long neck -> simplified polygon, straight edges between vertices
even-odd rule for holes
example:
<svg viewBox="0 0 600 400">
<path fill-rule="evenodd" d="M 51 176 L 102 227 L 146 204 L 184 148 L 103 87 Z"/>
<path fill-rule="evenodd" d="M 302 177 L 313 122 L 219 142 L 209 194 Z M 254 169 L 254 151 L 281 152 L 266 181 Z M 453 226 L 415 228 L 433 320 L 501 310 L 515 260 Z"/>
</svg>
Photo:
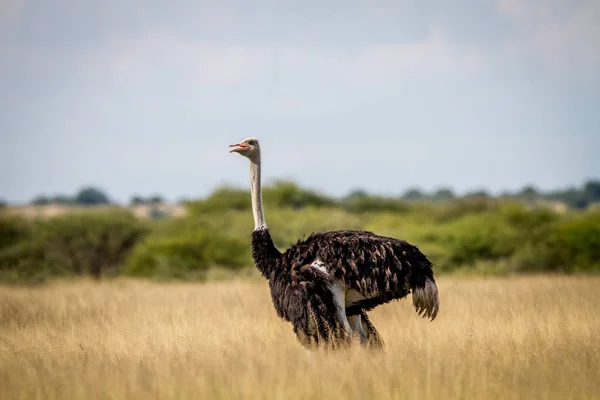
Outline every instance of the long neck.
<svg viewBox="0 0 600 400">
<path fill-rule="evenodd" d="M 267 229 L 263 211 L 261 180 L 261 166 L 260 155 L 255 159 L 250 159 L 250 177 L 251 193 L 252 207 L 255 225 L 254 231 Z"/>
<path fill-rule="evenodd" d="M 258 269 L 265 278 L 271 279 L 277 268 L 281 254 L 274 245 L 265 221 L 263 211 L 261 184 L 261 169 L 260 156 L 251 160 L 250 175 L 252 206 L 255 224 L 254 230 L 252 234 L 252 255 Z"/>
</svg>

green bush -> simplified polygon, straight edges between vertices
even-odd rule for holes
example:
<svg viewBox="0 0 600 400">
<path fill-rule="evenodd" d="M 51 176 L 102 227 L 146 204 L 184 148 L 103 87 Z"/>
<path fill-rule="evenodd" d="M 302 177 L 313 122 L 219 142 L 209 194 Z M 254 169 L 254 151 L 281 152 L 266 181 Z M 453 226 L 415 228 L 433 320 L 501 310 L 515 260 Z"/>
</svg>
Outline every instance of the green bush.
<svg viewBox="0 0 600 400">
<path fill-rule="evenodd" d="M 432 219 L 437 223 L 442 223 L 454 221 L 466 216 L 476 214 L 480 214 L 498 211 L 500 203 L 495 199 L 485 196 L 474 196 L 454 200 L 454 201 L 437 205 L 430 205 L 427 209 Z"/>
<path fill-rule="evenodd" d="M 263 187 L 263 201 L 266 208 L 286 208 L 299 209 L 307 207 L 327 207 L 334 206 L 335 202 L 331 199 L 327 197 L 310 190 L 300 188 L 296 184 L 285 181 L 278 181 L 271 185 Z M 191 213 L 197 215 L 220 212 L 251 209 L 251 198 L 250 189 L 244 190 L 226 186 L 217 189 L 205 199 L 197 201 L 192 201 L 187 203 Z"/>
<path fill-rule="evenodd" d="M 536 232 L 528 246 L 524 247 L 519 259 L 519 266 L 521 270 L 529 270 L 563 272 L 600 271 L 600 211 L 578 213 L 553 222 L 540 231 Z"/>
<path fill-rule="evenodd" d="M 220 187 L 204 200 L 194 201 L 187 202 L 188 209 L 193 214 L 202 214 L 222 212 L 230 210 L 251 210 L 251 200 L 249 191 L 242 190 L 229 187 Z"/>
<path fill-rule="evenodd" d="M 166 221 L 136 247 L 124 267 L 123 274 L 131 276 L 160 278 L 189 279 L 204 279 L 211 268 L 218 267 L 237 270 L 252 264 L 249 233 L 246 241 L 237 238 L 224 235 L 209 228 L 206 224 L 194 219 L 181 219 L 177 220 Z"/>
<path fill-rule="evenodd" d="M 7 282 L 18 282 L 27 281 L 36 282 L 43 281 L 52 276 L 57 276 L 64 275 L 64 269 L 60 264 L 52 262 L 47 256 L 43 243 L 37 235 L 36 224 L 22 217 L 6 215 L 0 215 L 0 281 Z"/>
<path fill-rule="evenodd" d="M 286 181 L 278 181 L 273 184 L 266 187 L 263 191 L 263 198 L 265 206 L 277 208 L 285 208 L 300 209 L 308 207 L 316 208 L 323 207 L 330 207 L 335 205 L 334 200 L 328 197 L 311 190 L 301 188 L 292 182 Z M 247 196 L 250 196 L 249 191 Z"/>
<path fill-rule="evenodd" d="M 497 260 L 512 256 L 518 245 L 517 240 L 517 233 L 499 218 L 494 215 L 477 216 L 469 215 L 448 225 L 446 235 L 442 240 L 449 250 L 448 267 L 455 267 L 463 265 L 472 265 L 480 260 L 484 261 Z"/>
<path fill-rule="evenodd" d="M 63 263 L 58 259 L 53 258 L 47 251 L 47 249 L 43 242 L 34 237 L 17 243 L 7 248 L 0 250 L 0 281 L 8 283 L 35 282 L 43 282 L 51 278 L 71 275 L 71 273 Z"/>
<path fill-rule="evenodd" d="M 354 213 L 377 212 L 390 212 L 401 213 L 409 211 L 410 207 L 405 200 L 388 197 L 374 196 L 361 191 L 355 191 L 341 201 L 341 207 L 346 210 Z"/>
<path fill-rule="evenodd" d="M 24 218 L 5 214 L 0 214 L 0 251 L 9 247 L 32 236 L 32 224 Z"/>
<path fill-rule="evenodd" d="M 67 266 L 69 270 L 78 275 L 87 274 L 97 278 L 106 273 L 115 273 L 136 243 L 146 233 L 146 229 L 141 222 L 128 212 L 122 211 L 109 211 L 111 212 L 75 213 L 46 221 L 41 226 L 41 238 L 45 243 L 47 252 Z"/>
<path fill-rule="evenodd" d="M 78 212 L 42 221 L 27 221 L 23 219 L 14 219 L 7 223 L 3 220 L 1 231 L 0 269 L 4 280 L 15 281 L 41 278 L 50 275 L 90 275 L 97 279 L 108 273 L 114 274 L 135 244 L 146 232 L 144 225 L 127 211 L 110 211 L 98 212 Z"/>
<path fill-rule="evenodd" d="M 550 224 L 560 219 L 559 214 L 547 208 L 539 207 L 528 207 L 518 203 L 509 202 L 498 209 L 500 216 L 511 226 L 521 231 L 529 236 L 534 233 L 546 227 Z"/>
<path fill-rule="evenodd" d="M 265 190 L 265 215 L 276 246 L 283 251 L 298 240 L 305 238 L 313 232 L 341 229 L 365 229 L 380 234 L 406 240 L 418 246 L 435 264 L 437 273 L 453 272 L 484 274 L 533 271 L 583 272 L 600 271 L 600 211 L 572 211 L 562 214 L 545 208 L 514 201 L 475 197 L 444 203 L 409 203 L 391 198 L 382 198 L 357 192 L 338 202 L 284 182 L 280 182 Z M 29 220 L 0 213 L 0 281 L 41 281 L 54 276 L 123 274 L 131 276 L 177 279 L 210 279 L 218 273 L 225 276 L 252 271 L 251 236 L 253 225 L 249 191 L 221 188 L 206 199 L 191 203 L 192 212 L 184 218 L 165 218 L 143 222 L 127 212 L 115 210 L 78 212 L 45 220 Z"/>
<path fill-rule="evenodd" d="M 440 248 L 438 262 L 445 271 L 469 268 L 477 268 L 484 263 L 489 267 L 500 262 L 505 270 L 517 271 L 530 261 L 535 239 L 546 237 L 550 226 L 560 220 L 560 216 L 549 209 L 528 207 L 519 203 L 507 202 L 503 204 L 488 204 L 488 206 L 476 207 L 469 212 L 458 217 L 454 215 L 452 219 L 440 224 L 433 224 L 426 229 L 426 233 L 423 237 L 424 241 L 434 243 Z M 433 218 L 439 219 L 439 214 Z"/>
</svg>

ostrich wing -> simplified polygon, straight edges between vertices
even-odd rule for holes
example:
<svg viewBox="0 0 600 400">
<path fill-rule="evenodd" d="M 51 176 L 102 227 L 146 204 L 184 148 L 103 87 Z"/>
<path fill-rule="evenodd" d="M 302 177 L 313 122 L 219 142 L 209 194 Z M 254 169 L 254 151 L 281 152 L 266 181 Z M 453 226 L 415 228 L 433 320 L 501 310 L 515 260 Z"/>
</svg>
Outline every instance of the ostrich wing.
<svg viewBox="0 0 600 400">
<path fill-rule="evenodd" d="M 431 263 L 423 253 L 415 246 L 399 239 L 377 235 L 369 231 L 342 230 L 311 234 L 305 241 L 299 241 L 282 255 L 282 263 L 291 270 L 316 262 L 325 267 L 331 280 L 339 280 L 348 290 L 356 293 L 355 304 L 347 305 L 347 315 L 359 314 L 360 309 L 368 310 L 380 304 L 404 297 L 416 286 L 424 284 L 427 278 L 434 279 Z"/>
</svg>

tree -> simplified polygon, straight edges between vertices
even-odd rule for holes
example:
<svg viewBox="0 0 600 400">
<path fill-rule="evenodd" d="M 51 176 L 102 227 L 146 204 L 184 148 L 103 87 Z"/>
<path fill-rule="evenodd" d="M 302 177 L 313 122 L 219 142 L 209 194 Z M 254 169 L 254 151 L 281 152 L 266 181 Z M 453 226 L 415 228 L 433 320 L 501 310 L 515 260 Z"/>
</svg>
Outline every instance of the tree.
<svg viewBox="0 0 600 400">
<path fill-rule="evenodd" d="M 133 205 L 138 205 L 143 204 L 145 203 L 144 199 L 141 196 L 135 195 L 131 198 L 130 203 Z"/>
<path fill-rule="evenodd" d="M 96 188 L 91 187 L 87 187 L 80 190 L 75 197 L 75 203 L 82 205 L 95 205 L 110 204 L 110 200 L 109 200 L 107 195 L 100 190 Z"/>
<path fill-rule="evenodd" d="M 290 181 L 281 180 L 275 182 L 264 190 L 263 197 L 266 204 L 272 204 L 277 207 L 300 209 L 306 207 L 324 207 L 333 205 L 334 201 L 328 197 L 312 190 L 302 188 Z"/>
<path fill-rule="evenodd" d="M 452 190 L 448 188 L 439 188 L 433 195 L 433 199 L 437 201 L 444 201 L 451 200 L 455 198 L 455 196 Z"/>
<path fill-rule="evenodd" d="M 528 201 L 533 201 L 540 197 L 539 193 L 533 186 L 529 185 L 525 187 L 518 193 L 518 195 L 517 196 L 522 199 Z"/>
<path fill-rule="evenodd" d="M 578 209 L 585 209 L 589 203 L 583 191 L 580 190 L 574 187 L 571 187 L 564 190 L 551 193 L 548 197 L 554 200 L 560 201 L 565 203 L 570 207 Z"/>
<path fill-rule="evenodd" d="M 420 190 L 416 188 L 412 188 L 408 190 L 407 190 L 402 197 L 406 200 L 422 200 L 425 196 L 425 194 Z"/>
<path fill-rule="evenodd" d="M 600 201 L 600 181 L 598 180 L 591 180 L 587 182 L 586 182 L 583 189 L 586 199 L 590 202 L 596 202 Z"/>
<path fill-rule="evenodd" d="M 348 193 L 343 199 L 345 201 L 351 201 L 359 199 L 363 199 L 367 197 L 368 197 L 368 193 L 365 190 L 361 189 L 355 189 Z"/>
</svg>

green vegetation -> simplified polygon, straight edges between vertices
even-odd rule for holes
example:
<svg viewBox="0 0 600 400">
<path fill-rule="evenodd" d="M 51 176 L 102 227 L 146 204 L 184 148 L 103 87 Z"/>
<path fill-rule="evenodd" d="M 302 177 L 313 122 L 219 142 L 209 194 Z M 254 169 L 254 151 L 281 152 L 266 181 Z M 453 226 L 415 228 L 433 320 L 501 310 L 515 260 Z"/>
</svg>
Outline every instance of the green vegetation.
<svg viewBox="0 0 600 400">
<path fill-rule="evenodd" d="M 208 224 L 194 218 L 185 218 L 156 222 L 153 232 L 136 247 L 127 261 L 123 270 L 124 274 L 134 276 L 149 276 L 161 279 L 204 279 L 211 269 L 222 267 L 234 270 L 240 269 L 253 263 L 244 240 L 210 229 Z"/>
<path fill-rule="evenodd" d="M 380 197 L 357 190 L 340 200 L 301 188 L 290 182 L 278 182 L 263 189 L 266 217 L 277 246 L 283 249 L 312 232 L 337 229 L 363 229 L 403 239 L 415 244 L 431 258 L 438 273 L 497 274 L 529 272 L 600 272 L 600 208 L 589 206 L 584 210 L 573 208 L 556 212 L 550 204 L 532 200 L 533 189 L 523 190 L 525 198 L 500 197 L 495 199 L 480 192 L 457 198 L 447 189 L 437 190 L 435 201 L 415 201 L 416 190 L 400 198 Z M 204 199 L 187 202 L 188 214 L 184 217 L 142 221 L 123 209 L 116 207 L 87 209 L 48 219 L 28 219 L 12 216 L 6 209 L 0 212 L 0 280 L 7 282 L 40 281 L 53 277 L 84 275 L 96 277 L 123 275 L 164 279 L 208 279 L 223 270 L 228 275 L 252 271 L 250 236 L 253 226 L 249 191 L 223 186 Z M 582 191 L 596 197 L 598 190 L 589 182 Z"/>
<path fill-rule="evenodd" d="M 115 275 L 133 248 L 149 230 L 144 223 L 134 218 L 130 213 L 118 209 L 107 211 L 79 212 L 46 220 L 32 221 L 6 215 L 0 215 L 0 280 L 11 282 L 30 281 L 41 281 L 54 276 L 88 275 L 98 279 L 104 275 Z"/>
</svg>

